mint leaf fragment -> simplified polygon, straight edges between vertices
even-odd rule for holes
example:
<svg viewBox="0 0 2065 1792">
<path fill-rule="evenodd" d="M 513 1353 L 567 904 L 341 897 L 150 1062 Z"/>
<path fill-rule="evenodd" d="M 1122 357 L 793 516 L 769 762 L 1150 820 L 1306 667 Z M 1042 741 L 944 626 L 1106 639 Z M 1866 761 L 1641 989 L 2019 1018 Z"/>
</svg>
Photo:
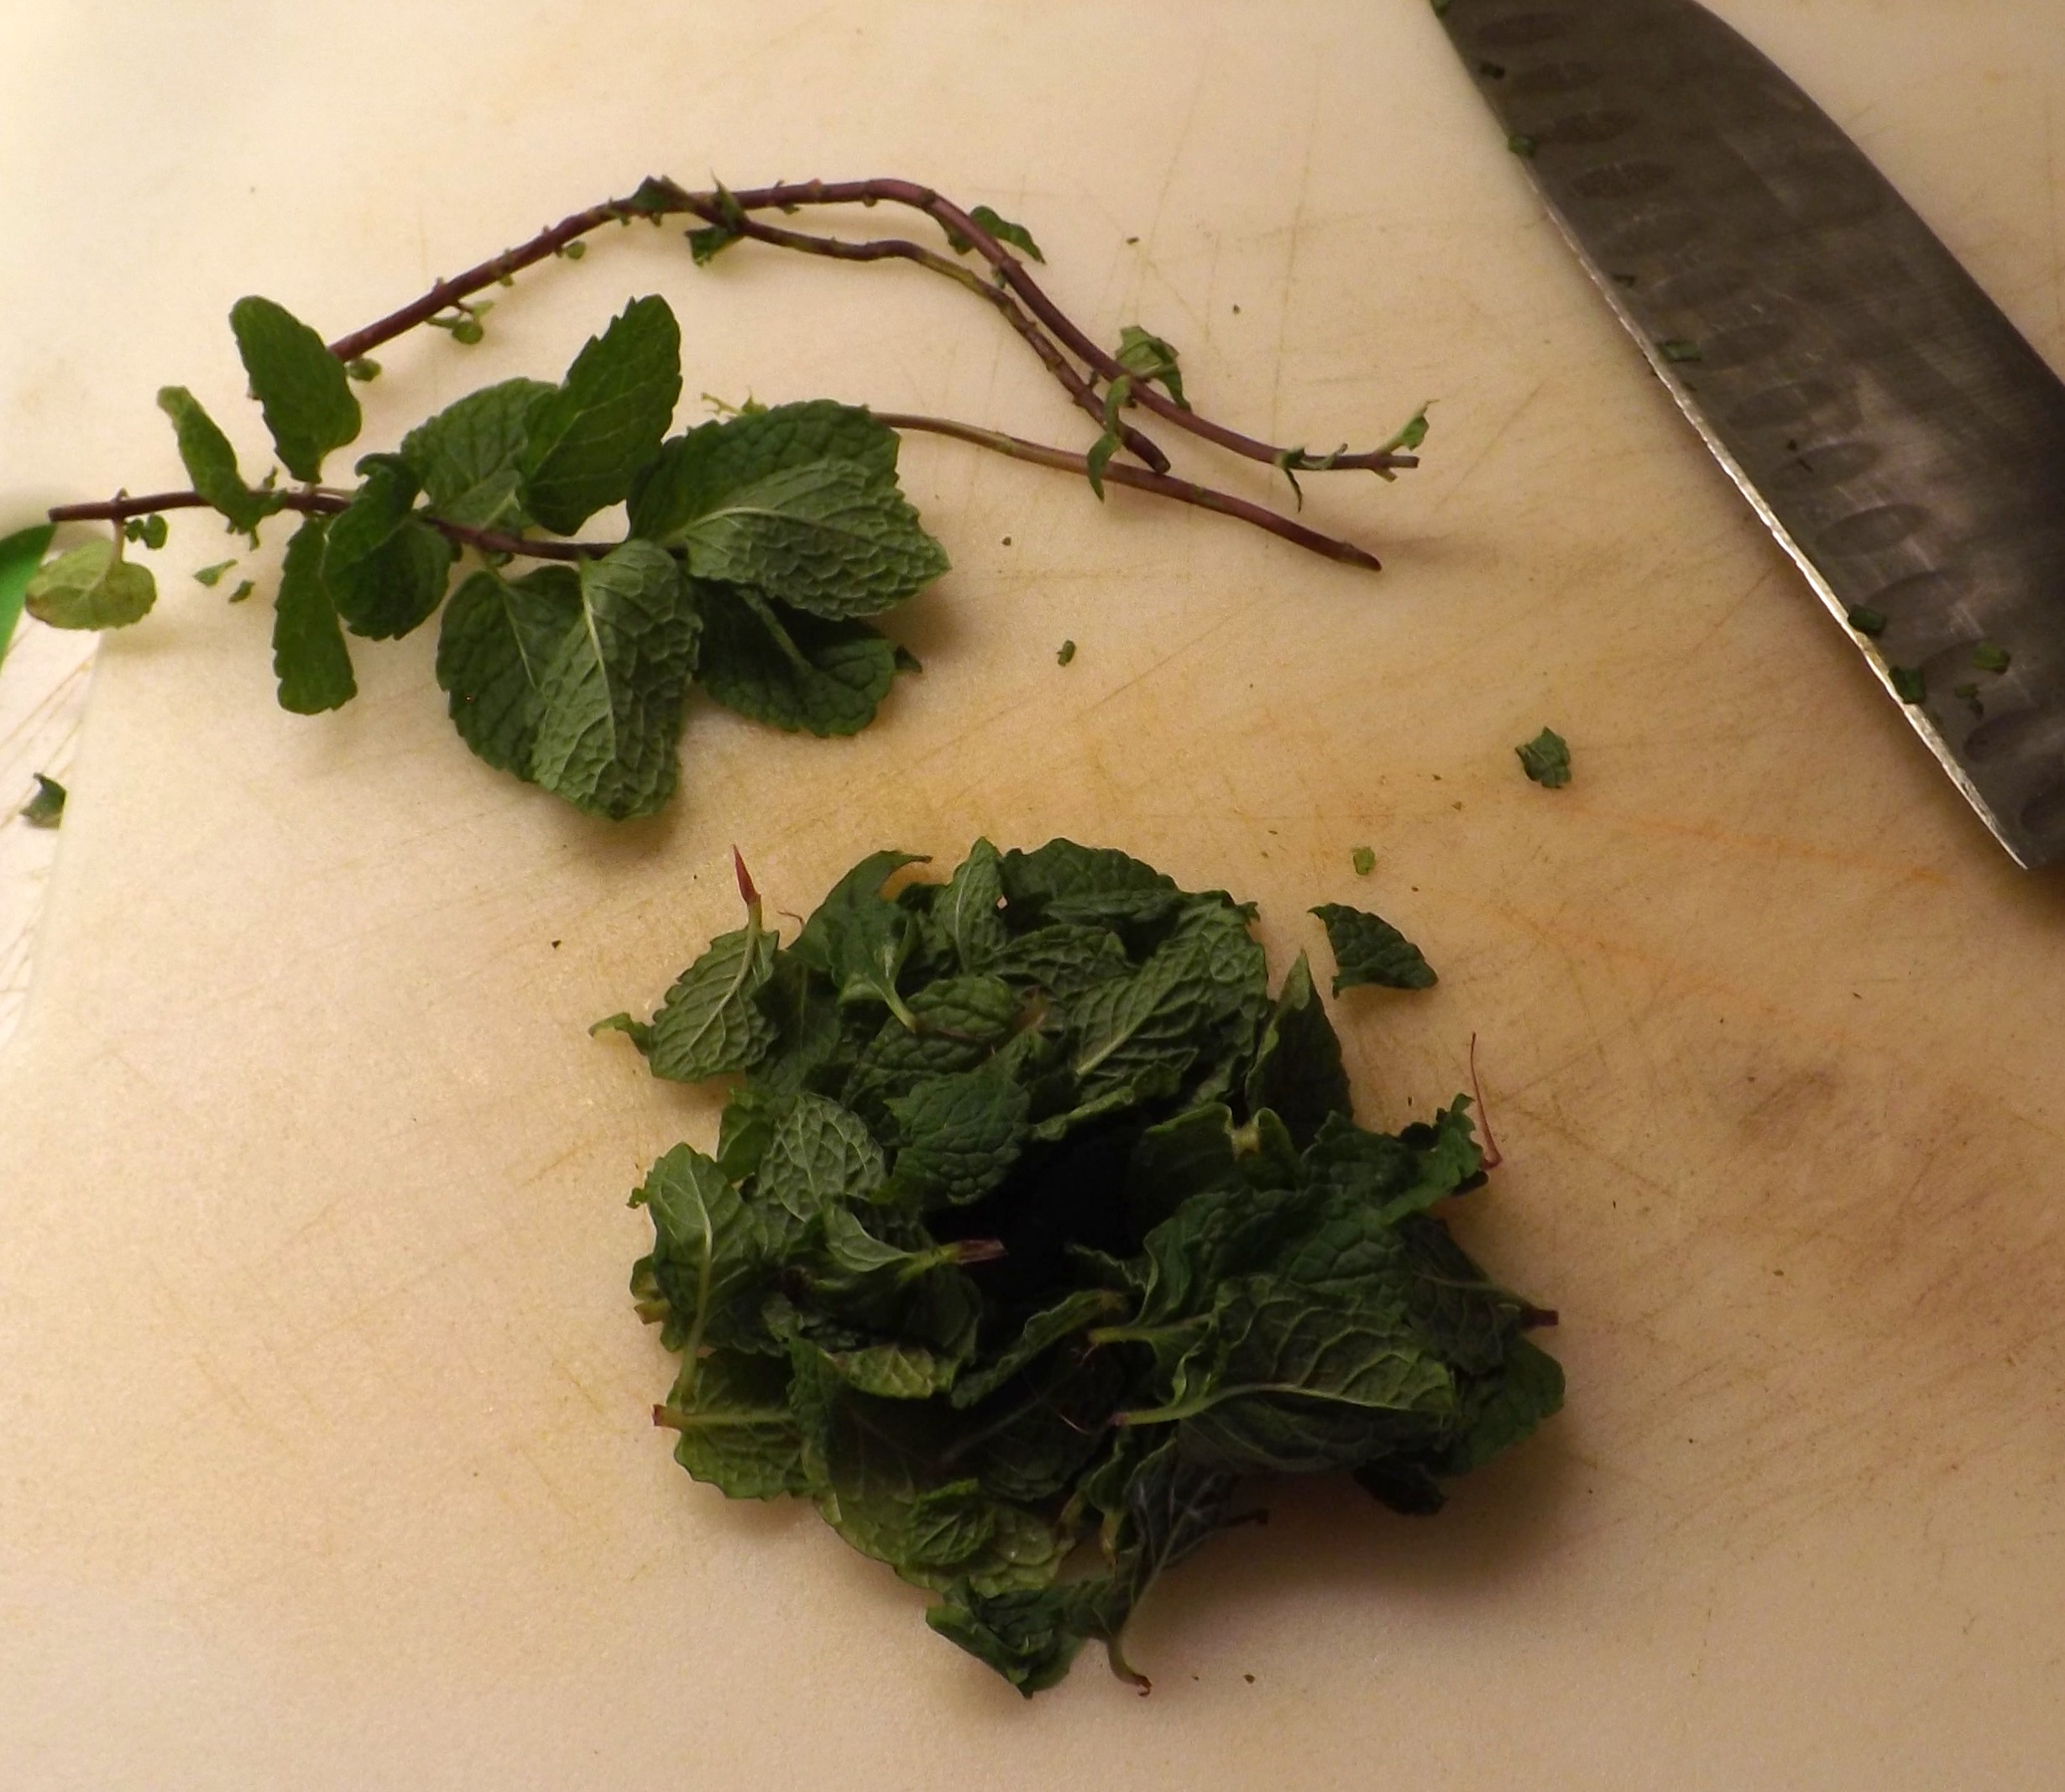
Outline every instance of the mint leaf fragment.
<svg viewBox="0 0 2065 1792">
<path fill-rule="evenodd" d="M 1071 639 L 1064 640 L 1056 655 L 1057 664 L 1062 666 L 1069 666 L 1075 657 L 1077 650 L 1075 642 Z"/>
<path fill-rule="evenodd" d="M 1874 638 L 1883 635 L 1888 625 L 1889 619 L 1884 612 L 1862 605 L 1848 609 L 1847 619 L 1851 628 L 1860 635 Z"/>
<path fill-rule="evenodd" d="M 274 301 L 249 295 L 233 306 L 229 317 L 241 358 L 282 462 L 295 479 L 316 481 L 327 453 L 356 439 L 361 426 L 361 411 L 342 363 L 332 355 L 318 334 Z"/>
<path fill-rule="evenodd" d="M 740 714 L 789 731 L 834 738 L 854 734 L 872 721 L 897 671 L 894 645 L 865 622 L 830 620 L 780 603 L 750 588 L 698 580 L 694 592 L 703 624 L 697 678 L 708 695 Z"/>
<path fill-rule="evenodd" d="M 987 205 L 976 205 L 968 214 L 970 219 L 998 242 L 1009 244 L 1023 251 L 1036 262 L 1043 264 L 1045 258 L 1029 232 L 1022 226 L 1006 219 Z M 974 247 L 973 240 L 948 227 L 944 231 L 950 248 L 957 253 L 965 253 Z"/>
<path fill-rule="evenodd" d="M 225 573 L 238 564 L 238 561 L 233 558 L 197 569 L 192 575 L 196 582 L 212 589 L 217 585 Z"/>
<path fill-rule="evenodd" d="M 224 434 L 188 390 L 183 387 L 166 386 L 157 394 L 157 404 L 174 423 L 180 457 L 195 491 L 225 517 L 232 529 L 254 539 L 258 522 L 282 508 L 281 494 L 251 489 L 241 478 L 233 449 Z"/>
<path fill-rule="evenodd" d="M 530 778 L 589 813 L 617 820 L 653 812 L 671 796 L 678 778 L 677 745 L 689 679 L 694 670 L 698 619 L 672 557 L 651 543 L 635 540 L 579 566 L 578 615 L 538 676 Z"/>
<path fill-rule="evenodd" d="M 1393 927 L 1376 915 L 1346 905 L 1330 903 L 1317 906 L 1310 912 L 1323 922 L 1337 964 L 1332 986 L 1335 995 L 1356 985 L 1372 985 L 1399 989 L 1423 989 L 1435 985 L 1437 976 L 1417 948 Z"/>
<path fill-rule="evenodd" d="M 1135 324 L 1122 327 L 1121 345 L 1116 358 L 1119 363 L 1142 379 L 1162 383 L 1174 402 L 1186 411 L 1191 408 L 1184 397 L 1177 350 L 1165 340 Z"/>
<path fill-rule="evenodd" d="M 347 509 L 331 521 L 327 533 L 322 573 L 337 614 L 352 632 L 376 640 L 404 636 L 428 619 L 442 599 L 456 551 L 448 538 L 414 515 L 416 476 L 400 457 L 374 454 L 358 463 L 364 482 Z"/>
<path fill-rule="evenodd" d="M 55 828 L 61 825 L 68 795 L 65 786 L 40 772 L 34 775 L 37 788 L 27 804 L 18 812 L 21 818 L 29 825 L 42 828 Z"/>
<path fill-rule="evenodd" d="M 24 589 L 24 603 L 28 614 L 48 625 L 65 629 L 97 630 L 132 624 L 148 614 L 155 602 L 155 580 L 147 568 L 123 561 L 117 541 L 102 537 L 67 551 L 34 572 Z"/>
<path fill-rule="evenodd" d="M 2005 673 L 2012 664 L 2011 656 L 2007 650 L 1989 641 L 1982 641 L 1972 650 L 1972 664 L 1975 670 L 1997 674 Z"/>
<path fill-rule="evenodd" d="M 1534 739 L 1514 749 L 1528 779 L 1549 789 L 1563 787 L 1571 781 L 1571 770 L 1568 745 L 1563 737 L 1545 726 Z"/>
<path fill-rule="evenodd" d="M 274 665 L 280 707 L 295 713 L 315 714 L 340 707 L 358 694 L 355 680 L 336 608 L 322 572 L 328 519 L 313 515 L 303 520 L 288 546 L 276 598 L 273 636 Z"/>
<path fill-rule="evenodd" d="M 536 402 L 525 415 L 526 440 L 520 463 L 523 503 L 541 525 L 559 535 L 571 535 L 595 511 L 628 496 L 636 475 L 657 452 L 681 392 L 679 326 L 666 300 L 656 295 L 635 300 L 604 331 L 580 350 L 560 387 Z"/>
<path fill-rule="evenodd" d="M 1372 849 L 1366 845 L 1353 849 L 1351 856 L 1352 868 L 1358 877 L 1367 877 L 1373 872 L 1376 862 L 1376 855 Z"/>
<path fill-rule="evenodd" d="M 522 502 L 523 460 L 530 439 L 530 418 L 540 403 L 558 389 L 545 382 L 514 378 L 480 389 L 449 405 L 405 436 L 400 452 L 420 483 L 428 509 L 442 519 L 476 529 L 515 534 L 533 521 Z"/>
<path fill-rule="evenodd" d="M 1889 680 L 1895 693 L 1905 704 L 1919 706 L 1926 701 L 1926 681 L 1921 668 L 1898 665 L 1888 665 Z"/>
<path fill-rule="evenodd" d="M 55 526 L 45 522 L 18 530 L 0 540 L 0 658 L 3 658 L 23 608 L 26 589 L 39 567 L 55 535 Z"/>
</svg>

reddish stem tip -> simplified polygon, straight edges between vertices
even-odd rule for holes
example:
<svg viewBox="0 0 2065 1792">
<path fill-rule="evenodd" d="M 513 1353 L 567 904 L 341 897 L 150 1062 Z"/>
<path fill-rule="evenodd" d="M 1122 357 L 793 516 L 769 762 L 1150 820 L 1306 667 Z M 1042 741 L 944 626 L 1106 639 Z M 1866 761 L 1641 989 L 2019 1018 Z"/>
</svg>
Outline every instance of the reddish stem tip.
<svg viewBox="0 0 2065 1792">
<path fill-rule="evenodd" d="M 742 901 L 749 906 L 755 906 L 761 900 L 740 852 L 735 844 L 732 849 L 735 876 Z"/>
<path fill-rule="evenodd" d="M 1487 1172 L 1498 1167 L 1503 1157 L 1497 1146 L 1481 1089 L 1476 1063 L 1477 1034 L 1473 1032 L 1470 1038 L 1469 1053 L 1469 1068 L 1479 1117 L 1484 1133 L 1486 1149 L 1482 1157 L 1480 1168 Z"/>
</svg>

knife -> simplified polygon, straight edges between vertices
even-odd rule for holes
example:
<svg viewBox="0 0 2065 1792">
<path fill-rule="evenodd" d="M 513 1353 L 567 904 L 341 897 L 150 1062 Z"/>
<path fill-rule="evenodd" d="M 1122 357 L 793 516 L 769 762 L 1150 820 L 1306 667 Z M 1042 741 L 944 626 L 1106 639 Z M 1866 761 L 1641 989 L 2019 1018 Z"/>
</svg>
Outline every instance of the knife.
<svg viewBox="0 0 2065 1792">
<path fill-rule="evenodd" d="M 1436 0 L 1435 9 L 1566 237 L 1693 426 L 1838 620 L 1988 828 L 2024 867 L 2065 860 L 2065 385 L 1838 126 L 1747 39 L 1691 0 Z"/>
</svg>

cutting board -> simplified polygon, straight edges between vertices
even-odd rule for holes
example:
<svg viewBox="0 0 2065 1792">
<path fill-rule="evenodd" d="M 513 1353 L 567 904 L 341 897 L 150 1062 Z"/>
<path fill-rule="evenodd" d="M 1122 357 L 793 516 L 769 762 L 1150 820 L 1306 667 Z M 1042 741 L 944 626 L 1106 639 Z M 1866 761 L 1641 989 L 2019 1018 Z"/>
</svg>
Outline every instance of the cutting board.
<svg viewBox="0 0 2065 1792">
<path fill-rule="evenodd" d="M 2065 1737 L 2063 883 L 2010 867 L 1705 454 L 1576 269 L 1417 0 L 1333 3 L 156 7 L 17 8 L 0 275 L 0 484 L 10 508 L 177 482 L 154 389 L 177 380 L 238 414 L 227 306 L 259 290 L 336 332 L 638 176 L 912 175 L 1030 225 L 1055 295 L 1106 339 L 1137 321 L 1174 341 L 1201 405 L 1279 441 L 1367 441 L 1435 398 L 1425 468 L 1398 483 L 1309 478 L 1304 516 L 1378 549 L 1381 576 L 1330 565 L 1234 525 L 927 440 L 907 444 L 905 481 L 955 567 L 893 624 L 925 665 L 858 739 L 792 740 L 704 707 L 687 724 L 682 799 L 649 823 L 594 823 L 472 760 L 442 715 L 427 635 L 361 653 L 358 702 L 318 721 L 270 707 L 266 616 L 186 577 L 234 547 L 192 515 L 175 519 L 158 614 L 103 648 L 29 1012 L 0 1068 L 0 1784 L 28 1788 L 776 1787 L 2025 1788 L 2054 1783 Z M 1496 1273 L 1561 1311 L 1568 1410 L 1426 1522 L 1391 1518 L 1346 1484 L 1266 1488 L 1271 1523 L 1221 1540 L 1153 1595 L 1131 1650 L 1157 1685 L 1142 1701 L 1090 1659 L 1031 1706 L 925 1629 L 922 1599 L 797 1509 L 732 1506 L 682 1476 L 646 1418 L 668 1366 L 622 1293 L 645 1224 L 623 1199 L 657 1150 L 712 1133 L 709 1098 L 656 1084 L 594 1017 L 646 1003 L 735 912 L 727 849 L 740 846 L 775 909 L 802 912 L 863 851 L 890 844 L 950 861 L 976 835 L 1121 843 L 1180 878 L 1257 899 L 1273 962 L 1317 948 L 1315 901 L 1376 907 L 1425 947 L 1442 980 L 1424 996 L 1357 991 L 1338 1006 L 1364 1116 L 1395 1126 L 1465 1088 L 1471 1036 L 1505 1163 L 1456 1224 Z M 363 447 L 489 377 L 551 374 L 626 296 L 663 291 L 682 318 L 688 397 L 836 398 L 965 417 L 1080 445 L 1088 431 L 987 311 L 915 269 L 839 269 L 745 248 L 698 272 L 674 232 L 635 227 L 520 279 L 471 352 L 427 331 L 383 353 Z M 2065 365 L 2065 50 L 2049 0 L 1728 0 L 1724 7 L 1851 128 L 2055 363 Z M 1573 744 L 1570 788 L 1526 783 L 1511 748 L 1550 723 Z M 1267 470 L 1189 457 L 1230 488 L 1275 497 Z"/>
</svg>

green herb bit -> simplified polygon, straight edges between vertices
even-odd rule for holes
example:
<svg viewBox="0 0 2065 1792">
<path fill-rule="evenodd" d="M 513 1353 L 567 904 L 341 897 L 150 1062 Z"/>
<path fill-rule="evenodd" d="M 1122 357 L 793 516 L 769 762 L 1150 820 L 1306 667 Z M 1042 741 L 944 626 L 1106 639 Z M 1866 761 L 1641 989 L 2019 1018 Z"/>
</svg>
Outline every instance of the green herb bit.
<svg viewBox="0 0 2065 1792">
<path fill-rule="evenodd" d="M 1366 844 L 1354 848 L 1351 855 L 1354 872 L 1359 877 L 1368 877 L 1373 871 L 1376 862 L 1376 855 L 1372 849 Z"/>
<path fill-rule="evenodd" d="M 19 812 L 22 819 L 32 826 L 44 828 L 55 828 L 61 824 L 68 795 L 65 786 L 39 772 L 34 775 L 38 789 Z"/>
<path fill-rule="evenodd" d="M 1057 664 L 1064 667 L 1070 664 L 1075 656 L 1077 650 L 1075 642 L 1071 639 L 1064 640 L 1057 653 Z"/>
<path fill-rule="evenodd" d="M 1919 706 L 1926 700 L 1926 677 L 1921 668 L 1890 664 L 1888 667 L 1889 680 L 1896 695 L 1907 705 Z"/>
<path fill-rule="evenodd" d="M 254 582 L 247 579 L 239 582 L 227 601 L 233 604 L 243 602 L 252 595 L 255 588 Z"/>
<path fill-rule="evenodd" d="M 1989 641 L 1981 641 L 1974 649 L 1972 655 L 1972 664 L 1976 670 L 2001 675 L 2008 671 L 2011 664 L 2011 656 L 2007 650 Z"/>
<path fill-rule="evenodd" d="M 1659 339 L 1655 345 L 1665 362 L 1674 363 L 1697 363 L 1702 359 L 1702 351 L 1696 343 L 1683 339 Z"/>
<path fill-rule="evenodd" d="M 1889 619 L 1882 611 L 1866 606 L 1856 606 L 1847 612 L 1847 619 L 1850 627 L 1858 634 L 1872 638 L 1881 636 L 1888 625 Z"/>
<path fill-rule="evenodd" d="M 1561 788 L 1571 781 L 1571 768 L 1569 748 L 1564 738 L 1545 725 L 1534 739 L 1514 750 L 1528 778 L 1546 788 Z"/>
<path fill-rule="evenodd" d="M 1533 159 L 1537 153 L 1538 143 L 1533 136 L 1522 133 L 1514 133 L 1508 137 L 1508 146 L 1512 153 L 1524 159 Z"/>
<path fill-rule="evenodd" d="M 216 588 L 226 572 L 239 563 L 234 557 L 195 570 L 193 576 L 196 582 L 208 588 Z"/>
<path fill-rule="evenodd" d="M 1984 707 L 1976 683 L 1968 682 L 1953 687 L 1953 695 L 1963 701 L 1975 718 L 1984 718 Z"/>
<path fill-rule="evenodd" d="M 349 379 L 363 383 L 369 383 L 379 378 L 382 371 L 381 363 L 369 357 L 359 356 L 345 362 L 345 370 Z"/>
<path fill-rule="evenodd" d="M 123 538 L 133 542 L 139 542 L 151 551 L 161 549 L 168 540 L 168 525 L 164 515 L 154 513 L 144 517 L 128 519 L 123 526 Z"/>
</svg>

